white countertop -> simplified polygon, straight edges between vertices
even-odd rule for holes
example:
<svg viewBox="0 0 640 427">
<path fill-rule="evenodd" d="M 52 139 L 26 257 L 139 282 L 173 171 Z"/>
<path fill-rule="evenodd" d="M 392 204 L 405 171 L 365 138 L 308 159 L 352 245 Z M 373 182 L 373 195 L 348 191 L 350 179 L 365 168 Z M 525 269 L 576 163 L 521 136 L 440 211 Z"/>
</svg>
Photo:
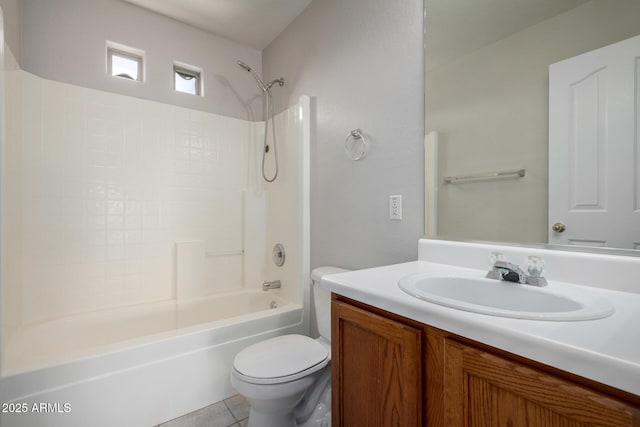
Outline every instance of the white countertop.
<svg viewBox="0 0 640 427">
<path fill-rule="evenodd" d="M 590 287 L 587 291 L 603 296 L 615 306 L 615 313 L 607 318 L 587 321 L 548 321 L 513 319 L 473 313 L 445 307 L 415 298 L 403 292 L 398 286 L 398 282 L 402 277 L 412 274 L 426 272 L 474 272 L 482 275 L 482 270 L 464 268 L 448 264 L 425 261 L 416 261 L 406 263 L 324 276 L 321 282 L 321 287 L 332 292 L 440 329 L 582 376 L 640 396 L 640 294 Z M 549 286 L 554 286 L 551 279 Z"/>
</svg>

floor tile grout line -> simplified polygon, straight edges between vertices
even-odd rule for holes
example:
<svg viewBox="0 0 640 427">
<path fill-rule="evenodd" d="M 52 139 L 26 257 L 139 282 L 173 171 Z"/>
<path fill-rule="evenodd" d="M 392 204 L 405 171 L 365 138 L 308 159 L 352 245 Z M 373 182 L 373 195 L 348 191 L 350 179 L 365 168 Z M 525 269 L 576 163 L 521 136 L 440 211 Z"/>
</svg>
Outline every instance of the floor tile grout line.
<svg viewBox="0 0 640 427">
<path fill-rule="evenodd" d="M 224 405 L 231 414 L 237 425 L 238 422 L 239 424 L 239 421 L 236 417 L 235 415 L 227 403 L 227 400 L 231 398 L 229 398 L 224 400 L 223 401 Z"/>
<path fill-rule="evenodd" d="M 223 425 L 219 424 L 222 413 L 227 413 L 223 417 L 227 422 L 231 421 L 231 424 L 223 424 L 227 427 L 241 427 L 244 423 L 248 421 L 248 402 L 242 398 L 238 399 L 239 395 L 235 395 L 228 398 L 195 410 L 186 414 L 181 415 L 173 419 L 164 422 L 155 426 L 156 427 L 161 427 L 165 425 L 168 427 L 176 425 L 182 426 L 188 417 L 192 417 L 210 408 L 215 406 L 220 409 L 216 412 L 219 412 L 212 416 L 219 421 L 215 425 Z M 232 409 L 232 406 L 237 411 L 237 415 Z M 240 416 L 245 416 L 241 419 L 239 419 Z"/>
<path fill-rule="evenodd" d="M 248 416 L 241 419 L 238 419 L 235 414 L 227 403 L 227 401 L 237 396 L 240 396 L 237 394 L 235 395 L 230 397 L 222 401 L 227 408 L 238 425 L 242 422 L 248 419 Z"/>
<path fill-rule="evenodd" d="M 229 400 L 235 396 L 233 396 L 229 398 L 224 400 L 223 402 L 231 414 L 234 419 L 235 419 L 237 424 L 238 424 L 248 419 L 248 416 L 241 419 L 238 419 L 235 414 L 231 409 L 229 405 L 227 404 L 227 400 Z"/>
</svg>

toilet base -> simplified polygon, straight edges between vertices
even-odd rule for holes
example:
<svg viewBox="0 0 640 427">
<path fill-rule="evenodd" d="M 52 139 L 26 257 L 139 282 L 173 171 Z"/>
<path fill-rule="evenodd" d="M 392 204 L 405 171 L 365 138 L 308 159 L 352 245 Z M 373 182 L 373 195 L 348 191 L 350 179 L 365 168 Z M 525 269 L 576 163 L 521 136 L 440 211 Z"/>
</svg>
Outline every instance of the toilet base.
<svg viewBox="0 0 640 427">
<path fill-rule="evenodd" d="M 237 377 L 235 369 L 231 377 L 232 386 L 243 396 L 247 399 L 250 406 L 248 427 L 297 427 L 294 409 L 304 397 L 305 393 L 314 383 L 317 374 L 313 374 L 288 383 L 276 384 L 254 384 L 248 383 Z"/>
<path fill-rule="evenodd" d="M 248 427 L 329 427 L 331 423 L 331 371 L 330 366 L 326 366 L 323 370 L 305 379 L 304 384 L 299 384 L 301 393 L 291 397 L 277 400 L 259 398 L 255 395 L 247 399 L 250 404 L 250 411 L 248 423 Z M 263 390 L 262 396 L 269 395 L 274 399 L 280 390 L 275 390 L 271 393 L 267 390 Z"/>
<path fill-rule="evenodd" d="M 250 406 L 250 410 L 248 422 L 248 427 L 307 427 L 330 426 L 331 414 L 331 368 L 329 364 L 320 370 L 310 375 L 289 383 L 264 385 L 245 383 L 232 372 L 231 383 L 238 392 L 246 398 Z"/>
<path fill-rule="evenodd" d="M 248 427 L 298 427 L 292 412 L 281 414 L 266 413 L 262 412 L 256 412 L 252 407 L 250 410 L 248 422 Z"/>
<path fill-rule="evenodd" d="M 323 391 L 321 395 L 320 401 L 316 404 L 312 413 L 306 420 L 297 419 L 297 427 L 329 427 L 332 425 L 331 420 L 331 384 L 329 382 L 324 384 Z"/>
</svg>

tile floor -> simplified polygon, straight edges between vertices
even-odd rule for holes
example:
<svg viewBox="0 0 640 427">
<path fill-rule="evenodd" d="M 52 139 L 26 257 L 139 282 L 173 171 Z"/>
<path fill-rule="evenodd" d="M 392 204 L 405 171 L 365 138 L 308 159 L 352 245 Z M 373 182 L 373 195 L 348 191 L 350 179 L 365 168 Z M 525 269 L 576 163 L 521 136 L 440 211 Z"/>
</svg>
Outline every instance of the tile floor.
<svg viewBox="0 0 640 427">
<path fill-rule="evenodd" d="M 157 427 L 244 427 L 248 426 L 249 406 L 245 398 L 239 395 L 235 395 L 223 401 L 208 406 L 162 424 Z"/>
</svg>

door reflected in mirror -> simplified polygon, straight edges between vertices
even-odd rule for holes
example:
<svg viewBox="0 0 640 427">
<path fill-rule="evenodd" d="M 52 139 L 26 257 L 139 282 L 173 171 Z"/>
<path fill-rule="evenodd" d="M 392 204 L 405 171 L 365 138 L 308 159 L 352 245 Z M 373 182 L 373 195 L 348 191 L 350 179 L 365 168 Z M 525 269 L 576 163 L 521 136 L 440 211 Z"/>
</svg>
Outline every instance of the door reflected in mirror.
<svg viewBox="0 0 640 427">
<path fill-rule="evenodd" d="M 640 162 L 636 121 L 639 117 L 637 92 L 640 47 L 624 54 L 627 69 L 601 62 L 576 73 L 557 87 L 566 107 L 559 107 L 559 95 L 550 94 L 550 65 L 614 44 L 640 34 L 640 2 L 633 0 L 542 0 L 534 1 L 492 0 L 425 0 L 426 16 L 425 95 L 425 129 L 430 136 L 425 141 L 438 147 L 425 150 L 426 216 L 427 234 L 456 239 L 535 243 L 551 243 L 640 249 Z M 589 233 L 576 232 L 585 225 L 575 218 L 577 213 L 590 220 Z M 632 85 L 630 89 L 615 89 L 613 83 L 625 78 Z M 493 173 L 524 170 L 524 175 L 490 177 Z M 444 181 L 448 177 L 482 177 L 478 179 Z M 611 115 L 624 118 L 624 124 L 615 124 Z M 561 130 L 550 136 L 550 116 L 553 127 Z M 608 107 L 619 108 L 624 103 L 626 110 L 607 111 Z"/>
</svg>

